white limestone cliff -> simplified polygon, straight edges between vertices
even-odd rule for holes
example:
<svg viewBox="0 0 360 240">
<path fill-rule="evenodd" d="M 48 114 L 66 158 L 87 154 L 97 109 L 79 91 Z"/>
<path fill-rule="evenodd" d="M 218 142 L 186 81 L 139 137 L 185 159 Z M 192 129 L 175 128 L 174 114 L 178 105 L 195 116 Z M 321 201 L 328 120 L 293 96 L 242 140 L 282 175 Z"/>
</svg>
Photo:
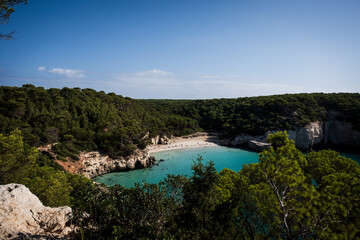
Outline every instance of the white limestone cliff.
<svg viewBox="0 0 360 240">
<path fill-rule="evenodd" d="M 128 170 L 132 170 L 136 168 L 142 168 L 151 166 L 152 162 L 149 154 L 147 150 L 137 150 L 134 154 L 128 157 L 112 158 L 107 155 L 100 154 L 98 151 L 90 152 L 84 152 L 80 154 L 80 158 L 83 162 L 83 167 L 77 172 L 89 178 L 92 178 L 104 174 L 111 172 Z"/>
<path fill-rule="evenodd" d="M 340 113 L 333 111 L 329 111 L 327 120 L 323 122 L 319 121 L 312 122 L 302 127 L 298 127 L 287 131 L 290 139 L 294 140 L 297 148 L 306 151 L 312 150 L 316 146 L 321 145 L 343 145 L 360 147 L 360 131 L 354 129 L 353 124 L 340 119 L 343 117 Z M 261 149 L 268 147 L 265 143 L 268 135 L 282 130 L 273 130 L 268 132 L 262 136 L 253 136 L 245 134 L 241 134 L 234 138 L 232 142 L 228 144 L 233 146 L 242 145 L 246 145 L 250 148 L 257 151 L 261 151 Z"/>
<path fill-rule="evenodd" d="M 324 136 L 323 123 L 319 121 L 314 122 L 310 123 L 303 127 L 299 127 L 294 130 L 288 130 L 289 138 L 295 141 L 295 144 L 297 148 L 304 150 L 311 150 L 314 146 L 319 144 L 323 142 Z"/>
<path fill-rule="evenodd" d="M 41 235 L 55 237 L 63 237 L 69 234 L 73 230 L 68 226 L 67 226 L 72 216 L 72 211 L 69 206 L 53 208 L 44 206 L 41 202 L 35 195 L 31 193 L 29 189 L 23 185 L 19 184 L 8 184 L 6 185 L 0 185 L 0 239 L 13 239 L 22 235 L 23 236 Z"/>
</svg>

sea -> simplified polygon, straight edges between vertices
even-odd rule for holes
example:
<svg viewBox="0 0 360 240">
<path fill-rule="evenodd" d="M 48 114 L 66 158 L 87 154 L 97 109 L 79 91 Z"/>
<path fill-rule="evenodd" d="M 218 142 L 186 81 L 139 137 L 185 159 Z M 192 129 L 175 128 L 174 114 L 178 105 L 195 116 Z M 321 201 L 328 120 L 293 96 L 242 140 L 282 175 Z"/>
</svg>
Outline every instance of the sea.
<svg viewBox="0 0 360 240">
<path fill-rule="evenodd" d="M 237 172 L 242 169 L 243 165 L 258 163 L 258 152 L 251 151 L 246 149 L 223 147 L 225 146 L 207 146 L 209 147 L 172 150 L 154 153 L 150 155 L 155 157 L 157 165 L 155 165 L 150 168 L 138 169 L 125 172 L 117 172 L 105 174 L 92 179 L 96 182 L 103 183 L 109 186 L 112 186 L 116 184 L 129 188 L 134 187 L 136 183 L 140 183 L 144 182 L 151 183 L 157 183 L 164 179 L 169 174 L 192 176 L 192 172 L 191 168 L 194 164 L 198 157 L 202 157 L 204 164 L 209 161 L 213 161 L 217 170 L 220 171 L 225 168 L 231 169 Z M 360 163 L 360 154 L 342 153 L 340 152 L 341 155 L 351 158 L 359 163 Z"/>
</svg>

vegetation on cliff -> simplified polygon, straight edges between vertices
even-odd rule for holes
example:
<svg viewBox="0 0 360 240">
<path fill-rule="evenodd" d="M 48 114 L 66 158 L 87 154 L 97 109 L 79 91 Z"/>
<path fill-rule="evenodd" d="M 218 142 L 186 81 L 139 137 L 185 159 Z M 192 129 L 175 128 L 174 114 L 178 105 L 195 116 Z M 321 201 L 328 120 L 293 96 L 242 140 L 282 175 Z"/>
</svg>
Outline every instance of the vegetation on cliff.
<svg viewBox="0 0 360 240">
<path fill-rule="evenodd" d="M 31 146 L 39 146 L 61 142 L 53 147 L 53 151 L 63 158 L 68 156 L 77 161 L 79 151 L 99 150 L 113 156 L 128 156 L 137 148 L 144 148 L 148 143 L 149 138 L 160 134 L 171 135 L 182 135 L 191 133 L 199 130 L 198 123 L 193 119 L 173 114 L 162 114 L 146 106 L 139 101 L 111 93 L 107 94 L 90 89 L 70 88 L 44 90 L 44 88 L 26 84 L 22 87 L 0 87 L 0 133 L 7 133 L 20 128 L 25 142 Z"/>
<path fill-rule="evenodd" d="M 38 196 L 44 205 L 49 206 L 58 206 L 71 205 L 74 199 L 74 193 L 91 183 L 91 181 L 83 176 L 67 173 L 63 171 L 59 165 L 45 155 L 40 154 L 36 148 L 24 143 L 21 134 L 20 130 L 13 130 L 8 136 L 6 135 L 0 134 L 0 184 L 17 183 L 24 184 L 29 188 L 31 192 Z"/>
<path fill-rule="evenodd" d="M 55 89 L 46 89 L 28 84 L 21 87 L 0 87 L 0 133 L 7 133 L 20 128 L 25 142 L 31 146 L 39 146 L 47 144 L 60 143 L 53 146 L 53 150 L 63 161 L 67 157 L 77 160 L 79 151 L 99 150 L 112 156 L 127 156 L 131 154 L 138 148 L 143 149 L 149 143 L 149 139 L 157 135 L 183 135 L 192 133 L 201 129 L 221 131 L 225 137 L 234 137 L 241 133 L 256 135 L 264 134 L 269 130 L 289 130 L 317 120 L 326 120 L 328 111 L 333 110 L 340 112 L 342 120 L 351 122 L 356 129 L 360 129 L 360 94 L 341 93 L 337 94 L 293 94 L 231 99 L 195 100 L 136 100 L 111 93 L 107 94 L 90 89 L 71 88 Z"/>
<path fill-rule="evenodd" d="M 328 116 L 326 114 L 329 110 L 334 110 L 342 113 L 342 120 L 353 123 L 356 129 L 360 130 L 360 94 L 356 93 L 334 93 L 330 94 L 318 93 L 310 94 L 291 94 L 231 99 L 191 100 L 143 100 L 144 104 L 154 108 L 161 112 L 169 114 L 177 114 L 195 119 L 203 129 L 210 129 L 224 133 L 228 137 L 233 137 L 240 133 L 244 133 L 252 135 L 261 135 L 270 130 L 289 130 L 299 126 L 303 126 L 311 122 L 326 120 Z"/>
</svg>

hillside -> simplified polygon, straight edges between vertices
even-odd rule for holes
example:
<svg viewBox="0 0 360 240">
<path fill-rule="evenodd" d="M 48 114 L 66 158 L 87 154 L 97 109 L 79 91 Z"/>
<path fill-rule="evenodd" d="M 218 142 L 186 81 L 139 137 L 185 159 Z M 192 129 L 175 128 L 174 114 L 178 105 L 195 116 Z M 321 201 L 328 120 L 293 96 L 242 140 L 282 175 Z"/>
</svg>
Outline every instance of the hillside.
<svg viewBox="0 0 360 240">
<path fill-rule="evenodd" d="M 261 135 L 270 130 L 275 130 L 292 129 L 296 127 L 304 126 L 311 122 L 327 120 L 328 116 L 327 113 L 332 110 L 341 113 L 341 120 L 352 123 L 355 130 L 360 130 L 360 93 L 334 93 L 330 94 L 318 93 L 310 94 L 291 94 L 231 99 L 193 100 L 143 100 L 145 104 L 162 112 L 176 114 L 189 117 L 197 120 L 200 126 L 205 129 L 210 129 L 224 133 L 228 137 L 234 137 L 240 133 L 244 133 L 252 135 Z"/>
<path fill-rule="evenodd" d="M 21 129 L 24 142 L 32 146 L 42 146 L 59 142 L 61 144 L 53 145 L 53 150 L 61 158 L 70 157 L 76 161 L 80 151 L 89 151 L 98 150 L 111 156 L 118 157 L 131 155 L 137 149 L 144 149 L 149 142 L 151 138 L 159 135 L 178 136 L 192 133 L 203 129 L 222 133 L 223 138 L 233 139 L 240 134 L 247 134 L 253 136 L 264 135 L 267 131 L 288 130 L 295 129 L 316 121 L 326 122 L 330 119 L 335 120 L 337 125 L 346 124 L 347 131 L 360 130 L 360 93 L 341 93 L 325 94 L 321 93 L 307 94 L 293 94 L 231 99 L 195 100 L 137 100 L 112 93 L 107 94 L 90 89 L 71 88 L 55 89 L 46 89 L 28 84 L 21 87 L 0 87 L 0 131 L 5 134 L 15 129 Z M 333 144 L 342 143 L 349 145 L 356 137 L 349 136 L 344 141 L 334 140 Z M 339 135 L 338 131 L 329 135 Z"/>
<path fill-rule="evenodd" d="M 64 157 L 69 156 L 75 159 L 79 151 L 99 150 L 113 156 L 127 156 L 133 153 L 138 148 L 143 149 L 148 144 L 147 139 L 157 135 L 182 135 L 191 133 L 200 130 L 197 121 L 187 117 L 183 117 L 176 114 L 161 114 L 153 109 L 143 105 L 140 101 L 110 93 L 98 92 L 91 89 L 70 88 L 56 89 L 46 89 L 28 84 L 21 87 L 0 87 L 0 133 L 8 133 L 13 130 L 20 129 L 25 142 L 31 146 L 41 146 L 61 142 L 53 147 L 55 152 Z"/>
</svg>

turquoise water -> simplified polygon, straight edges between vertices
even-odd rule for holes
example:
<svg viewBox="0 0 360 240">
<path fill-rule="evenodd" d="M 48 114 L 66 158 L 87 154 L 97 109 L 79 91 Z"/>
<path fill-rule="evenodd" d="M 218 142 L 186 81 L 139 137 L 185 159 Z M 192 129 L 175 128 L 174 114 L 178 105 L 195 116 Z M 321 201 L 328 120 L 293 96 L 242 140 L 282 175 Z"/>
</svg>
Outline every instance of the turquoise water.
<svg viewBox="0 0 360 240">
<path fill-rule="evenodd" d="M 237 171 L 242 169 L 243 164 L 258 163 L 258 153 L 241 149 L 218 146 L 213 147 L 173 150 L 150 154 L 157 159 L 158 165 L 155 165 L 151 168 L 140 169 L 132 171 L 111 173 L 99 176 L 93 179 L 94 181 L 106 184 L 106 185 L 111 186 L 118 184 L 127 187 L 133 187 L 137 183 L 144 181 L 151 183 L 156 183 L 164 179 L 167 174 L 181 174 L 189 176 L 192 175 L 191 167 L 199 154 L 204 158 L 204 163 L 211 160 L 215 163 L 215 167 L 219 171 L 224 168 L 228 168 Z M 342 155 L 351 158 L 360 164 L 360 154 L 340 153 Z M 161 163 L 159 159 L 165 159 Z"/>
<path fill-rule="evenodd" d="M 96 177 L 92 180 L 111 186 L 118 184 L 127 187 L 133 187 L 136 183 L 144 181 L 151 183 L 156 183 L 164 179 L 167 174 L 181 174 L 189 176 L 192 174 L 191 167 L 199 154 L 204 158 L 204 163 L 211 160 L 215 163 L 215 168 L 219 171 L 224 168 L 228 168 L 237 171 L 241 170 L 243 164 L 258 163 L 258 153 L 241 149 L 218 146 L 213 147 L 173 150 L 150 154 L 156 158 L 159 165 L 156 165 L 151 168 L 140 169 L 132 171 L 111 173 Z M 159 159 L 165 159 L 161 163 Z"/>
</svg>

